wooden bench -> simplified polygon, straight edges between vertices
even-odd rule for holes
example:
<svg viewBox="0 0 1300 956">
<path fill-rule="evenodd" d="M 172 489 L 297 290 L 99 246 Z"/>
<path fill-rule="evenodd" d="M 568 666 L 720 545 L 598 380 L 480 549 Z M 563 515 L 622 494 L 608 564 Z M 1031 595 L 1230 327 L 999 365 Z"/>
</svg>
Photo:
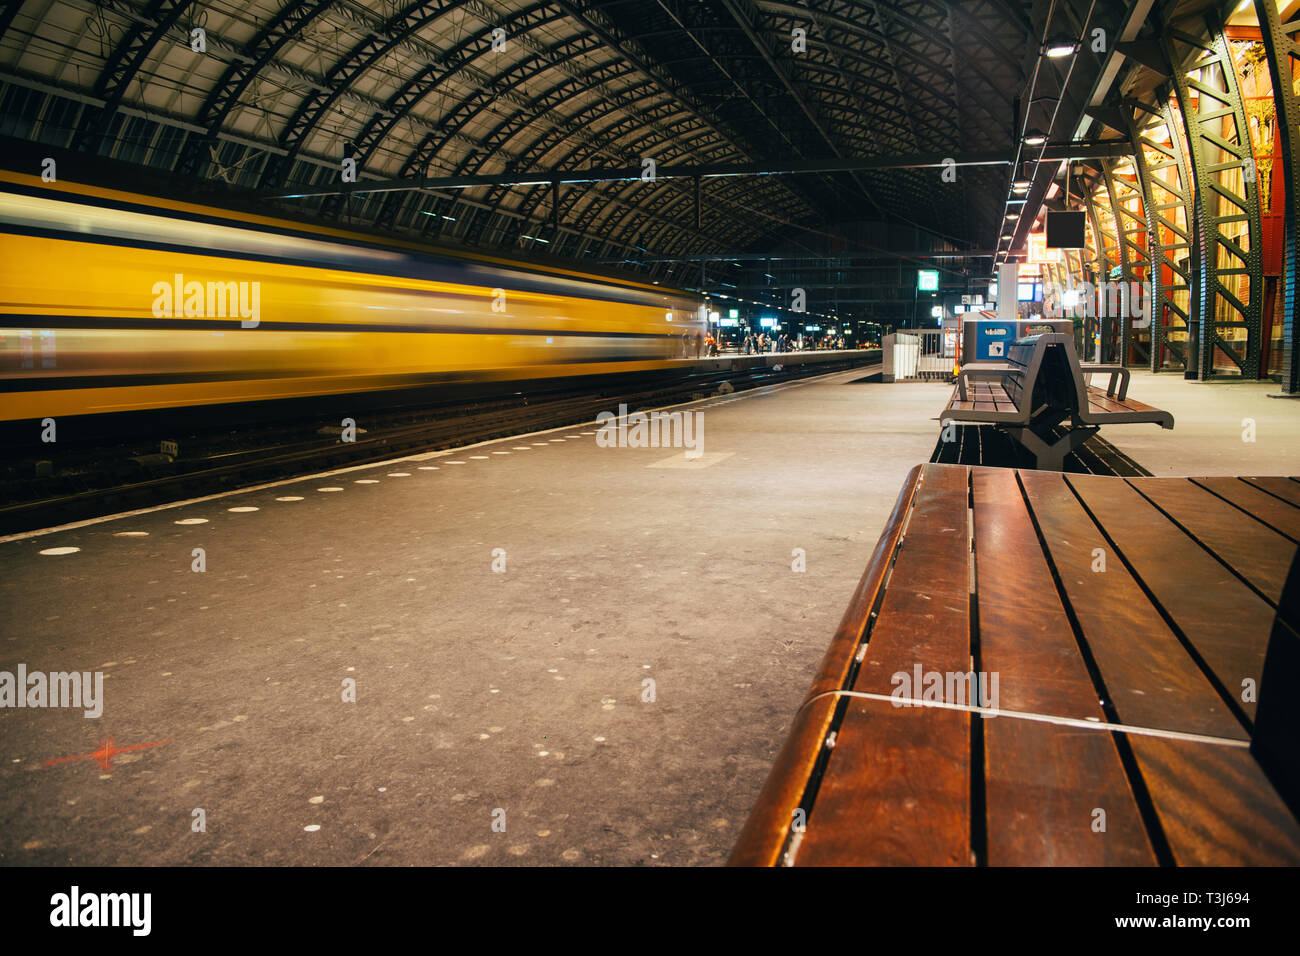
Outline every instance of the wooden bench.
<svg viewBox="0 0 1300 956">
<path fill-rule="evenodd" d="M 1119 478 L 928 463 L 913 470 L 731 857 L 732 865 L 1219 865 L 1300 863 L 1296 791 L 1284 798 L 1296 766 L 1294 685 L 1300 580 L 1295 556 L 1300 535 L 1300 481 L 1286 478 Z M 936 701 L 914 682 L 921 675 L 982 674 L 998 715 L 985 717 L 959 701 L 962 684 L 946 680 Z M 1293 605 L 1289 625 L 1278 612 Z"/>
<path fill-rule="evenodd" d="M 1105 423 L 1155 423 L 1172 430 L 1175 421 L 1170 413 L 1127 398 L 1129 371 L 1121 366 L 1080 364 L 1072 336 L 1061 334 L 1044 334 L 1016 340 L 1008 345 L 1005 363 L 971 363 L 961 368 L 953 395 L 940 417 L 945 430 L 952 423 L 993 424 L 1006 431 L 1034 455 L 1039 469 L 1061 470 L 1066 456 L 1078 448 Z M 1097 373 L 1109 376 L 1106 389 L 1088 385 L 1084 378 Z M 1070 424 L 1063 434 L 1057 434 L 1058 426 L 1068 419 Z"/>
</svg>

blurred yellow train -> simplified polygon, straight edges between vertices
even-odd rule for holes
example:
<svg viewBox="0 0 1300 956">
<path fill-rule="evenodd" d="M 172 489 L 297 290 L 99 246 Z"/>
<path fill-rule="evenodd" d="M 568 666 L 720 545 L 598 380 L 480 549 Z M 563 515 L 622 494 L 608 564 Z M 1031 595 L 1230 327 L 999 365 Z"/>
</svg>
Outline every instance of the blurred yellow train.
<svg viewBox="0 0 1300 956">
<path fill-rule="evenodd" d="M 465 252 L 454 252 L 353 232 L 76 184 L 42 182 L 40 177 L 0 171 L 0 421 L 403 389 L 449 382 L 519 380 L 666 369 L 682 350 L 682 336 L 705 328 L 702 300 L 659 286 Z"/>
</svg>

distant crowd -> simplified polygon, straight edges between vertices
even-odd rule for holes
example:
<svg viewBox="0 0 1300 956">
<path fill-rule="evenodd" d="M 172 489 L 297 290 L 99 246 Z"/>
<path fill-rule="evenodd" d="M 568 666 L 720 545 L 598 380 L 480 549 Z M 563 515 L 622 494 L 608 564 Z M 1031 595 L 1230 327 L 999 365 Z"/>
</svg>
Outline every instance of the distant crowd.
<svg viewBox="0 0 1300 956">
<path fill-rule="evenodd" d="M 815 350 L 844 350 L 845 342 L 843 336 L 824 335 L 819 339 L 809 336 L 799 339 L 784 333 L 777 335 L 748 332 L 744 337 L 729 344 L 720 344 L 713 332 L 704 333 L 697 331 L 693 333 L 686 331 L 681 336 L 683 357 L 717 356 L 722 351 L 733 351 L 744 354 L 776 353 Z"/>
</svg>

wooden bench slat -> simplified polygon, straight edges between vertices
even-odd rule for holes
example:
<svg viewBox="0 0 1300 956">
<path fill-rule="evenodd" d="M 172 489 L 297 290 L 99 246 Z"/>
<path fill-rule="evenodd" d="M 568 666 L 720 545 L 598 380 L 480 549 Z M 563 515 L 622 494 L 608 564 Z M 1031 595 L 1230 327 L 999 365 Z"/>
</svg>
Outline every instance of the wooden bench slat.
<svg viewBox="0 0 1300 956">
<path fill-rule="evenodd" d="M 1227 564 L 1258 588 L 1275 606 L 1280 597 L 1295 551 L 1294 542 L 1212 494 L 1192 481 L 1170 481 L 1166 479 L 1138 478 L 1129 481 Z"/>
<path fill-rule="evenodd" d="M 1111 554 L 1104 572 L 1094 571 L 1094 548 L 1111 549 L 1059 474 L 1021 473 L 1025 488 L 1067 595 L 1121 723 L 1245 740 L 1247 733 L 1120 561 Z M 1248 751 L 1203 744 L 1168 746 L 1168 741 L 1130 735 L 1129 740 L 1176 861 L 1181 864 L 1230 865 L 1246 861 L 1277 864 L 1294 861 L 1300 853 L 1300 829 Z M 1274 837 L 1260 841 L 1260 827 L 1272 828 Z M 1195 781 L 1197 798 L 1188 800 L 1189 780 Z"/>
<path fill-rule="evenodd" d="M 1071 605 L 1121 719 L 1131 724 L 1185 732 L 1248 739 L 1246 732 L 1124 565 L 1111 548 L 1059 473 L 1021 473 L 1034 516 L 1041 529 Z M 1095 571 L 1097 549 L 1103 550 L 1105 571 Z"/>
<path fill-rule="evenodd" d="M 909 865 L 968 865 L 970 860 L 970 821 L 969 714 L 894 707 L 885 702 L 850 700 L 796 857 L 799 865 L 846 865 L 869 855 L 874 863 Z M 893 673 L 912 673 L 917 662 L 926 670 L 967 670 L 969 666 L 969 629 L 967 468 L 927 466 L 883 602 L 853 689 L 885 694 L 894 692 Z"/>
<path fill-rule="evenodd" d="M 1191 479 L 1196 483 L 1231 502 L 1256 518 L 1295 541 L 1300 543 L 1300 502 L 1293 504 L 1280 500 L 1254 484 L 1236 477 L 1208 477 Z"/>
<path fill-rule="evenodd" d="M 1157 862 L 1112 736 L 1011 718 L 980 719 L 984 733 L 988 862 L 993 865 L 1153 865 Z M 1012 470 L 982 469 L 973 472 L 974 522 L 981 671 L 999 674 L 999 708 L 1104 721 L 1102 710 Z M 1094 807 L 1107 807 L 1107 838 L 1100 840 L 1092 829 Z"/>
<path fill-rule="evenodd" d="M 885 584 L 924 469 L 920 464 L 911 469 L 852 599 L 824 656 L 818 674 L 780 752 L 740 836 L 730 861 L 731 865 L 776 865 L 807 783 L 832 722 L 839 699 L 819 694 L 844 688 L 870 614 Z"/>
<path fill-rule="evenodd" d="M 1184 865 L 1300 864 L 1300 826 L 1249 749 L 1223 744 L 1074 728 L 1004 716 L 987 719 L 959 711 L 835 696 L 852 679 L 852 690 L 891 696 L 897 674 L 941 673 L 997 672 L 1000 708 L 1041 714 L 1114 719 L 1124 724 L 1245 741 L 1256 706 L 1239 700 L 1241 676 L 1257 679 L 1273 623 L 1273 607 L 1158 508 L 1155 500 L 1186 510 L 1211 497 L 1218 505 L 1194 511 L 1220 520 L 1237 509 L 1190 479 L 1158 479 L 1171 497 L 1145 497 L 1125 479 L 930 464 L 913 469 L 845 617 L 732 856 L 732 863 L 776 865 L 787 839 L 797 865 L 970 865 L 974 860 L 972 813 L 982 805 L 987 862 L 996 865 L 1063 864 L 1148 864 L 1157 861 L 1140 795 L 1148 797 L 1175 864 Z M 790 835 L 791 814 L 808 793 L 807 832 Z M 981 792 L 973 793 L 972 745 L 982 741 Z M 1286 537 L 1272 531 L 1260 548 L 1294 547 Z M 1106 832 L 1092 832 L 1096 808 L 1106 810 Z M 1098 547 L 1108 560 L 1104 572 L 1092 569 Z M 807 789 L 819 758 L 826 771 Z M 1265 491 L 1242 481 L 1248 499 Z M 1222 533 L 1211 521 L 1199 534 Z"/>
<path fill-rule="evenodd" d="M 1265 649 L 1275 613 L 1273 608 L 1145 501 L 1128 483 L 1101 476 L 1068 475 L 1066 479 L 1116 543 L 1140 577 L 1229 692 L 1240 696 L 1243 679 L 1252 678 L 1258 688 Z M 1255 701 L 1239 701 L 1241 707 L 1253 720 Z M 1117 558 L 1107 550 L 1109 563 Z"/>
<path fill-rule="evenodd" d="M 1159 738 L 1134 736 L 1130 740 L 1140 769 L 1150 791 L 1177 864 L 1200 866 L 1295 865 L 1300 862 L 1300 828 L 1249 750 Z"/>
<path fill-rule="evenodd" d="M 1249 477 L 1241 479 L 1300 508 L 1300 483 L 1291 478 L 1283 477 Z"/>
</svg>

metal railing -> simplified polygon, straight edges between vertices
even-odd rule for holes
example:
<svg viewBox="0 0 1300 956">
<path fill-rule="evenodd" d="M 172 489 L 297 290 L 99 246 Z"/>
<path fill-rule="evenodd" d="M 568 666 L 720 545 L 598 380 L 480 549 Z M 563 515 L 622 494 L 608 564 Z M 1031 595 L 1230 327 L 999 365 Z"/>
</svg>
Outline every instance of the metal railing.
<svg viewBox="0 0 1300 956">
<path fill-rule="evenodd" d="M 883 351 L 883 381 L 909 381 L 942 380 L 951 377 L 955 357 L 945 350 L 944 329 L 924 329 L 900 330 L 885 337 L 882 343 Z"/>
</svg>

